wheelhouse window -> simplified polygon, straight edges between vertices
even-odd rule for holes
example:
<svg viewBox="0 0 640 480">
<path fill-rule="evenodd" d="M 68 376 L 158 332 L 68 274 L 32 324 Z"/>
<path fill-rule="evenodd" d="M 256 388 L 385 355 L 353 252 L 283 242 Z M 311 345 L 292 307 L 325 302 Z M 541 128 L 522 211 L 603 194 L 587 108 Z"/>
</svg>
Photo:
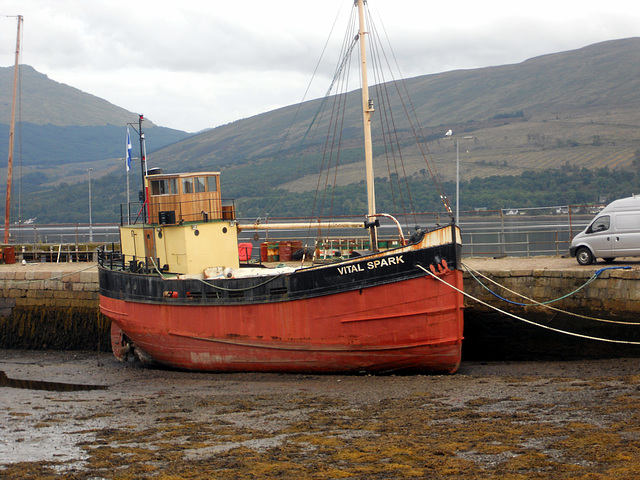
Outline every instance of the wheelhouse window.
<svg viewBox="0 0 640 480">
<path fill-rule="evenodd" d="M 159 180 L 155 180 L 151 181 L 151 193 L 153 196 L 166 195 L 173 195 L 177 194 L 177 184 L 176 179 L 163 179 Z"/>
<path fill-rule="evenodd" d="M 206 191 L 206 187 L 205 189 L 206 184 L 205 179 L 206 181 L 206 177 L 196 177 L 194 178 L 195 192 L 197 193 L 201 193 Z"/>
<path fill-rule="evenodd" d="M 201 176 L 192 176 L 180 178 L 182 194 L 188 194 L 212 192 L 218 192 L 218 175 L 205 175 Z M 176 182 L 176 187 L 177 185 L 178 179 L 173 179 L 172 181 Z"/>
</svg>

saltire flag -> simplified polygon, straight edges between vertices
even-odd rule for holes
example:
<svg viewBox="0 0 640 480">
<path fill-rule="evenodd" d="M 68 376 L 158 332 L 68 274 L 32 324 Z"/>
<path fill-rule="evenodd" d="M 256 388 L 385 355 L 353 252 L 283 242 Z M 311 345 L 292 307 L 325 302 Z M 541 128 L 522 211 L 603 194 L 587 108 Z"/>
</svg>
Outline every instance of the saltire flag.
<svg viewBox="0 0 640 480">
<path fill-rule="evenodd" d="M 126 169 L 127 173 L 130 170 L 131 166 L 131 155 L 132 147 L 130 139 L 130 134 L 128 126 L 127 128 L 127 134 L 126 155 Z"/>
</svg>

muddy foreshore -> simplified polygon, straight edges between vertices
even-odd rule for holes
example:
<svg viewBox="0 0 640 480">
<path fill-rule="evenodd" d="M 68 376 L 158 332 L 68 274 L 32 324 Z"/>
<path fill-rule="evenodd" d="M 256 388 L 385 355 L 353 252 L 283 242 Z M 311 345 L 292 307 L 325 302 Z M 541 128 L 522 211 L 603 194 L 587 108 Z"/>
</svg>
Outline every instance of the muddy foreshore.
<svg viewBox="0 0 640 480">
<path fill-rule="evenodd" d="M 373 376 L 242 374 L 212 374 L 141 368 L 138 363 L 120 363 L 105 353 L 0 350 L 0 370 L 6 372 L 0 385 L 0 477 L 13 478 L 125 479 L 232 478 L 398 479 L 403 478 L 587 478 L 628 479 L 640 476 L 640 359 L 583 360 L 568 362 L 464 362 L 455 376 Z M 63 387 L 70 384 L 107 388 L 87 390 Z"/>
</svg>

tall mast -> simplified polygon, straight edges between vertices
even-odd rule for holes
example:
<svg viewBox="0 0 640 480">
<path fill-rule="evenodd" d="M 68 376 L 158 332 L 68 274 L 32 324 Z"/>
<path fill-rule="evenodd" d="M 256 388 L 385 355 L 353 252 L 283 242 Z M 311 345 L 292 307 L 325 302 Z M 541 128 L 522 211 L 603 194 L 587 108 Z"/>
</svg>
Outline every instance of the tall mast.
<svg viewBox="0 0 640 480">
<path fill-rule="evenodd" d="M 145 223 L 148 221 L 147 216 L 148 201 L 149 199 L 148 193 L 148 189 L 146 185 L 145 180 L 147 174 L 146 153 L 145 136 L 142 129 L 142 123 L 145 117 L 141 114 L 139 114 L 139 132 L 140 149 L 141 171 L 141 186 L 143 194 L 142 207 L 142 213 Z"/>
<path fill-rule="evenodd" d="M 4 243 L 9 244 L 10 205 L 12 182 L 12 168 L 14 148 L 15 116 L 17 89 L 20 43 L 20 36 L 21 24 L 23 20 L 22 16 L 18 15 L 17 35 L 15 59 L 12 107 L 10 123 L 10 130 L 8 156 L 7 181 L 5 216 L 4 237 Z"/>
<path fill-rule="evenodd" d="M 366 41 L 365 36 L 367 33 L 365 29 L 364 0 L 355 0 L 358 6 L 359 20 L 359 35 L 362 76 L 362 94 L 363 116 L 365 155 L 365 162 L 368 211 L 369 221 L 373 222 L 376 213 L 374 181 L 371 124 L 371 117 L 374 111 L 373 101 L 369 97 L 369 93 L 367 69 Z M 376 227 L 372 225 L 370 229 L 371 250 L 377 251 L 377 236 Z"/>
</svg>

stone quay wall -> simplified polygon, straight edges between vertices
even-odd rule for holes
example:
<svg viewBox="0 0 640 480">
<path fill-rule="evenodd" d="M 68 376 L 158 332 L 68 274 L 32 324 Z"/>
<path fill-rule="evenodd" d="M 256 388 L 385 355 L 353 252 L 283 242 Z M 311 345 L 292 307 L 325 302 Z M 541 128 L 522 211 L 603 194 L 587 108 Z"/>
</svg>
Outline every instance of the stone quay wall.
<svg viewBox="0 0 640 480">
<path fill-rule="evenodd" d="M 544 360 L 627 357 L 640 357 L 640 262 L 634 261 L 610 265 L 602 263 L 580 267 L 574 259 L 557 257 L 524 259 L 514 258 L 495 260 L 470 260 L 462 263 L 467 267 L 464 276 L 465 293 L 490 305 L 491 307 L 465 297 L 465 339 L 463 345 L 463 353 L 467 359 L 486 360 Z M 496 312 L 495 307 L 507 313 Z M 601 269 L 596 278 L 591 278 Z M 548 303 L 543 306 L 534 303 Z"/>
<path fill-rule="evenodd" d="M 109 330 L 110 321 L 99 312 L 98 272 L 95 264 L 79 263 L 45 263 L 26 265 L 0 265 L 0 348 L 54 349 L 67 350 L 94 350 L 105 351 L 110 348 Z"/>
<path fill-rule="evenodd" d="M 538 268 L 516 268 L 507 270 L 488 270 L 466 271 L 464 275 L 465 292 L 485 302 L 511 312 L 522 312 L 521 307 L 502 301 L 487 289 L 508 300 L 519 303 L 530 304 L 532 299 L 538 302 L 547 302 L 551 300 L 562 299 L 551 304 L 557 308 L 598 316 L 632 318 L 640 314 L 640 269 L 605 269 L 592 281 L 584 286 L 599 268 L 567 270 Z M 491 309 L 466 297 L 465 306 L 469 309 L 487 311 Z M 544 311 L 544 307 L 526 307 L 531 311 Z M 608 268 L 600 263 L 600 268 Z"/>
</svg>

